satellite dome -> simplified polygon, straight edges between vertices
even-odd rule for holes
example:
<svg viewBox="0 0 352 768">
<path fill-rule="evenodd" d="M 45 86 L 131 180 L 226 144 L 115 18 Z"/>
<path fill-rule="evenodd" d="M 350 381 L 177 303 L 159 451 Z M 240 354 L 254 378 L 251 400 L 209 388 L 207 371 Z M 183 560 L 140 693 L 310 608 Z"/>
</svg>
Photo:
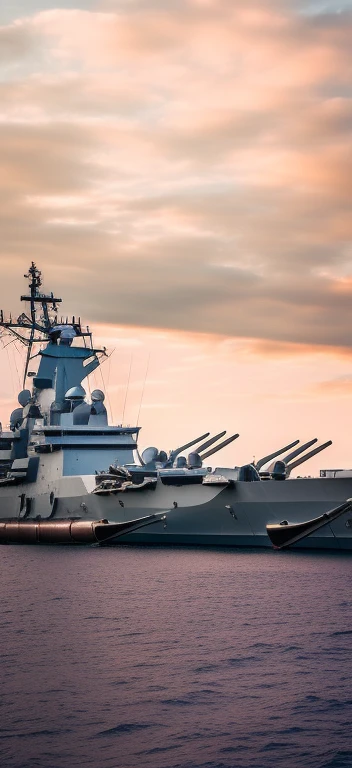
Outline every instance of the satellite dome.
<svg viewBox="0 0 352 768">
<path fill-rule="evenodd" d="M 98 401 L 103 402 L 105 399 L 105 394 L 101 391 L 103 390 L 96 389 L 92 391 L 91 396 L 92 401 Z"/>
<path fill-rule="evenodd" d="M 25 389 L 20 392 L 18 396 L 18 401 L 21 406 L 24 407 L 28 404 L 31 398 L 31 394 L 30 390 Z"/>
<path fill-rule="evenodd" d="M 65 395 L 65 399 L 70 400 L 79 400 L 84 399 L 86 395 L 86 390 L 85 392 L 84 388 L 80 385 L 73 387 L 68 390 Z"/>
<path fill-rule="evenodd" d="M 155 447 L 147 447 L 143 452 L 141 457 L 144 464 L 148 464 L 155 461 L 157 457 L 158 453 L 158 449 Z"/>
<path fill-rule="evenodd" d="M 10 420 L 10 428 L 13 432 L 14 431 L 20 427 L 23 421 L 23 409 L 21 408 L 17 408 L 11 413 Z"/>
</svg>

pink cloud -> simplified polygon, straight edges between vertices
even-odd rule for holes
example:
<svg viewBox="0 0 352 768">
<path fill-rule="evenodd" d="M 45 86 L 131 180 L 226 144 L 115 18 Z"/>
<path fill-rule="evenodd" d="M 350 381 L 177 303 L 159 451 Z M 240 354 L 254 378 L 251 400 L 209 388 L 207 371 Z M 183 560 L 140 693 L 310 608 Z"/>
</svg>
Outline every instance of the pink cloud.
<svg viewBox="0 0 352 768">
<path fill-rule="evenodd" d="M 80 270 L 85 274 L 84 296 L 96 319 L 101 321 L 224 333 L 300 343 L 345 344 L 347 323 L 337 315 L 343 300 L 348 314 L 347 291 L 334 281 L 348 277 L 348 244 L 351 234 L 350 104 L 345 92 L 349 76 L 350 15 L 304 17 L 291 4 L 268 1 L 239 7 L 230 2 L 142 3 L 100 3 L 96 11 L 51 9 L 0 28 L 12 74 L 0 84 L 0 136 L 3 155 L 3 253 L 26 262 L 34 253 L 52 264 Z M 102 270 L 117 280 L 123 297 L 117 306 L 112 286 L 101 281 L 102 303 L 90 291 L 98 252 Z"/>
</svg>

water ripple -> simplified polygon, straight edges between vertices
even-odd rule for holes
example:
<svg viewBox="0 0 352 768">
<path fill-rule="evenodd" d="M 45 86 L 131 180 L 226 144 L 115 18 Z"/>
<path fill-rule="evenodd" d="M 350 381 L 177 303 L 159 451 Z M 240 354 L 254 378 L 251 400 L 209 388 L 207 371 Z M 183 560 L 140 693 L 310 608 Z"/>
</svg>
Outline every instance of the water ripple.
<svg viewBox="0 0 352 768">
<path fill-rule="evenodd" d="M 352 705 L 350 559 L 333 554 L 287 553 L 282 557 L 273 552 L 131 548 L 83 549 L 7 547 L 1 553 L 2 610 L 0 620 L 2 651 L 0 712 L 0 764 L 6 768 L 134 768 L 270 768 L 298 768 L 352 768 L 350 715 Z"/>
</svg>

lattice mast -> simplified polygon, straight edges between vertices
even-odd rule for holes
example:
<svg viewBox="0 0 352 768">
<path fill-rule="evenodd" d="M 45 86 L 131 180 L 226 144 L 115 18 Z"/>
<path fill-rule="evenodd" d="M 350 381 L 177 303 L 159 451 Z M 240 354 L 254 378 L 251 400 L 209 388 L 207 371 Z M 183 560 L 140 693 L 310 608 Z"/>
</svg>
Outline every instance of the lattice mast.
<svg viewBox="0 0 352 768">
<path fill-rule="evenodd" d="M 27 376 L 29 364 L 32 354 L 33 344 L 42 343 L 49 340 L 50 333 L 58 323 L 57 312 L 62 299 L 55 297 L 53 293 L 47 294 L 41 292 L 42 274 L 33 261 L 27 275 L 23 276 L 29 280 L 29 294 L 21 296 L 21 301 L 28 302 L 30 306 L 29 313 L 23 312 L 17 319 L 13 320 L 11 315 L 7 320 L 0 309 L 0 336 L 9 333 L 27 347 L 27 352 L 23 383 L 24 387 Z M 61 318 L 59 322 L 66 325 L 72 325 L 76 332 L 77 336 L 89 337 L 92 346 L 92 338 L 88 326 L 86 331 L 82 331 L 80 317 L 77 322 L 74 316 L 70 322 L 67 317 L 65 321 Z"/>
</svg>

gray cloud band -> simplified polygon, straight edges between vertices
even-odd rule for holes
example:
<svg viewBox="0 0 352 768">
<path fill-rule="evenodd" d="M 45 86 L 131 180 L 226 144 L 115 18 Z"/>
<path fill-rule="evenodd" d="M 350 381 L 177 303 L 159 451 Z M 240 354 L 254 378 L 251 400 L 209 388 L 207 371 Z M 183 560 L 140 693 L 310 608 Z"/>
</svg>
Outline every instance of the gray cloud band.
<svg viewBox="0 0 352 768">
<path fill-rule="evenodd" d="M 352 27 L 352 13 L 303 15 L 306 6 L 268 2 L 236 14 L 231 3 L 222 3 L 217 15 L 192 3 L 171 4 L 167 14 L 158 3 L 148 3 L 148 21 L 145 25 L 146 3 L 136 3 L 120 17 L 113 3 L 105 3 L 106 13 L 49 11 L 0 28 L 6 75 L 0 86 L 1 107 L 0 140 L 3 169 L 0 194 L 1 258 L 11 280 L 14 258 L 25 269 L 32 257 L 48 272 L 73 306 L 80 291 L 82 311 L 89 320 L 217 333 L 283 341 L 349 346 L 352 281 L 351 223 L 352 159 L 350 148 L 352 119 L 350 42 Z M 208 45 L 212 29 L 215 42 L 212 49 Z"/>
</svg>

